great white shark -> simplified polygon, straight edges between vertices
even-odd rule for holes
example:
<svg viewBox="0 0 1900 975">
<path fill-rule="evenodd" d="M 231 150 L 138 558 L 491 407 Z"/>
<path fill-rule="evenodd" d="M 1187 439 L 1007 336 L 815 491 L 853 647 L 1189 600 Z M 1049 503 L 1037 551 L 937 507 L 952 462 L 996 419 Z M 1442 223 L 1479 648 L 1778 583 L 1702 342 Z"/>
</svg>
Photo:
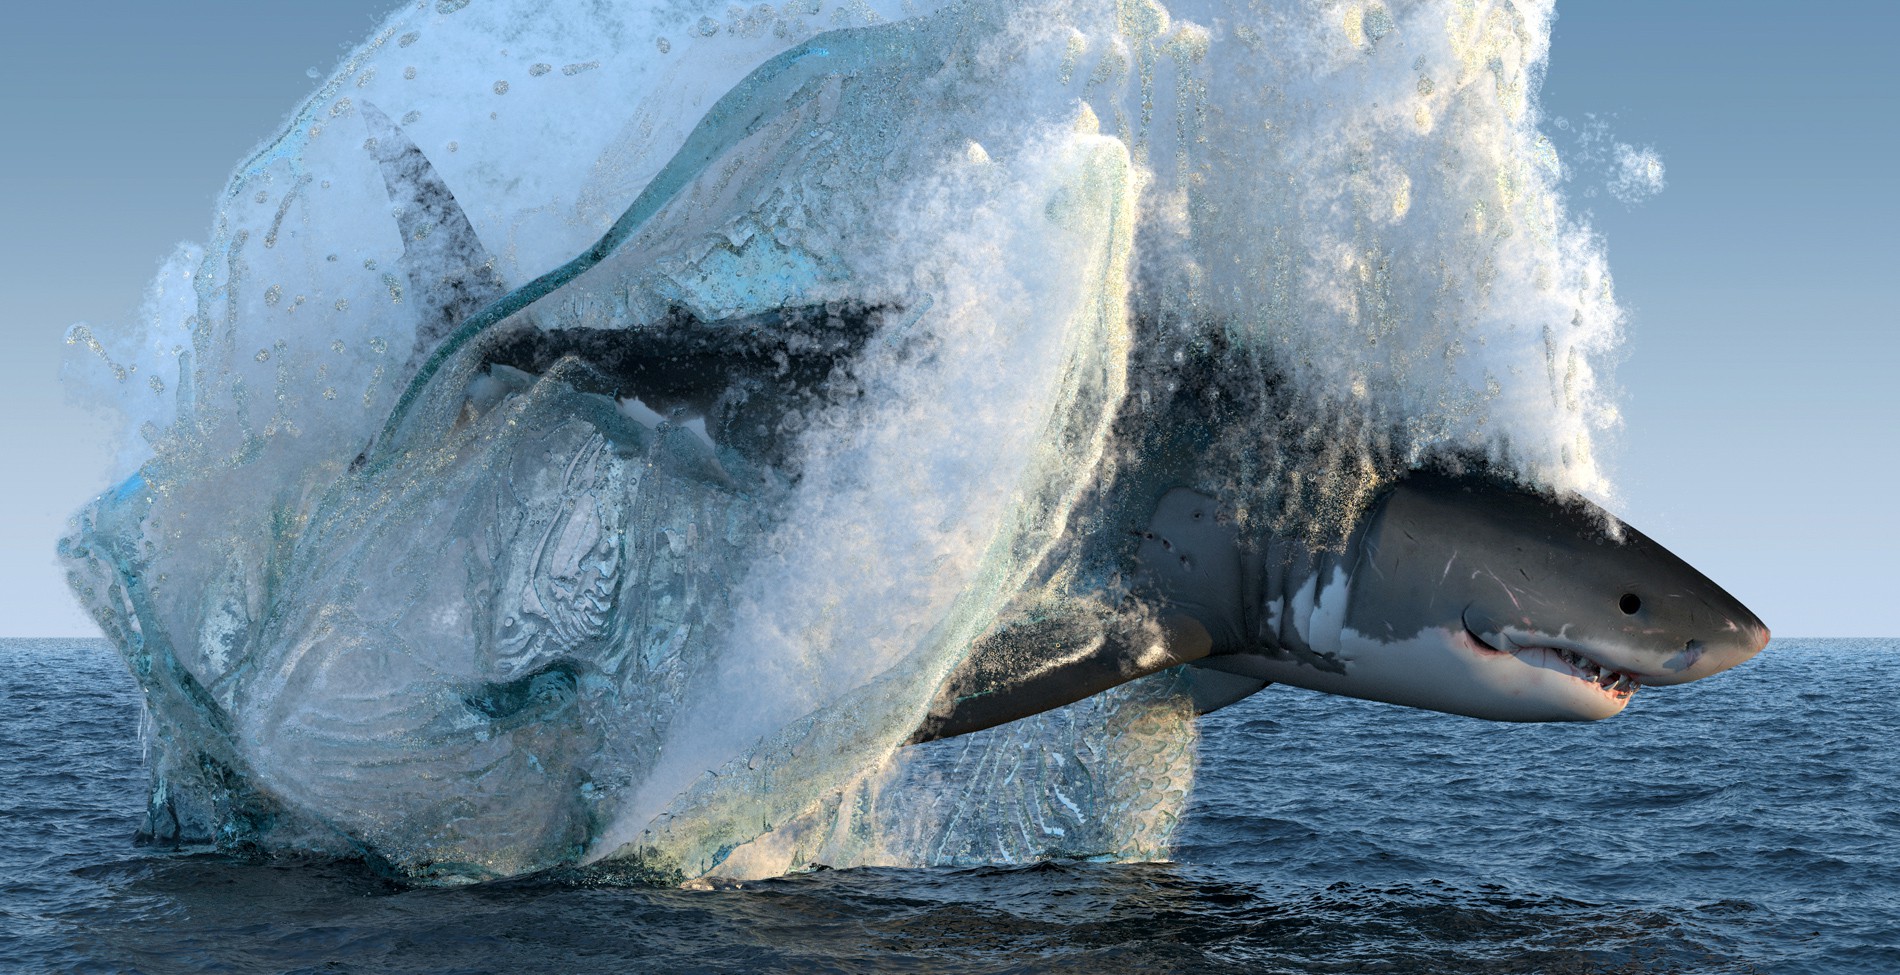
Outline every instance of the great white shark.
<svg viewBox="0 0 1900 975">
<path fill-rule="evenodd" d="M 147 521 L 179 480 L 164 458 L 94 503 L 65 550 L 79 586 L 134 665 L 159 717 L 162 769 L 147 832 L 172 839 L 318 826 L 409 877 L 487 878 L 611 855 L 622 848 L 594 805 L 609 786 L 629 787 L 676 731 L 628 702 L 673 704 L 702 673 L 680 648 L 706 638 L 709 597 L 752 553 L 692 534 L 701 526 L 745 524 L 754 543 L 783 511 L 754 510 L 799 476 L 797 423 L 856 403 L 854 370 L 879 347 L 927 359 L 906 328 L 930 309 L 928 295 L 865 286 L 869 272 L 745 220 L 800 193 L 797 226 L 858 228 L 873 195 L 950 160 L 981 185 L 989 153 L 965 137 L 992 114 L 956 97 L 1008 59 L 958 62 L 968 39 L 956 21 L 830 31 L 771 58 L 717 100 L 606 233 L 561 266 L 512 283 L 428 155 L 365 95 L 358 103 L 364 154 L 394 214 L 415 340 L 399 366 L 408 383 L 378 431 L 273 516 L 268 566 L 234 564 L 196 592 L 157 569 Z M 1170 670 L 1206 713 L 1278 684 L 1492 720 L 1581 721 L 1615 716 L 1641 687 L 1682 684 L 1730 669 L 1764 648 L 1769 630 L 1721 587 L 1598 505 L 1474 456 L 1435 454 L 1378 475 L 1332 533 L 1284 532 L 1238 503 L 1210 445 L 1237 422 L 1182 391 L 1139 410 L 1126 375 L 1165 367 L 1160 306 L 1128 261 L 1139 166 L 1083 98 L 1028 146 L 1064 160 L 1026 211 L 1101 242 L 1076 293 L 1116 295 L 1094 333 L 1134 347 L 1095 357 L 1114 465 L 1074 465 L 1085 496 L 1036 533 L 1040 561 L 947 670 L 919 677 L 928 707 L 903 719 L 910 744 L 967 734 L 1050 710 Z M 1203 35 L 1135 17 L 1135 73 L 1108 44 L 1095 73 L 1061 67 L 1062 84 L 1088 85 L 1104 118 L 1161 54 L 1193 62 Z M 210 469 L 244 474 L 242 453 Z M 1182 375 L 1220 370 L 1190 356 Z M 1261 429 L 1259 450 L 1285 449 Z"/>
</svg>

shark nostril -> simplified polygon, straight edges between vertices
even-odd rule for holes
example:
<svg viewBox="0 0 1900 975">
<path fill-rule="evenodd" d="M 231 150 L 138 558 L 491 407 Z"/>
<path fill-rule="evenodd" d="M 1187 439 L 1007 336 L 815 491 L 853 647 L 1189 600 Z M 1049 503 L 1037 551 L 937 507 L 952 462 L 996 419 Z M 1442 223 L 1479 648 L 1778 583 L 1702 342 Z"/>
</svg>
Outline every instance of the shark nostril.
<svg viewBox="0 0 1900 975">
<path fill-rule="evenodd" d="M 1640 610 L 1642 603 L 1640 598 L 1635 593 L 1626 593 L 1621 596 L 1618 604 L 1621 611 L 1626 615 L 1633 615 Z"/>
</svg>

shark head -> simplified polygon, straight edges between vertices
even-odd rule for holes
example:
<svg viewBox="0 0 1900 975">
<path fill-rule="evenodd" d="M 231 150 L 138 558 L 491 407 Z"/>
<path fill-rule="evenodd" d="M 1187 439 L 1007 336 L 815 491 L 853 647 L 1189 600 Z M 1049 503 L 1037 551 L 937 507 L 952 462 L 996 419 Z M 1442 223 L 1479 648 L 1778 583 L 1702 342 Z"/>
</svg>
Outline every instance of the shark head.
<svg viewBox="0 0 1900 975">
<path fill-rule="evenodd" d="M 1659 544 L 1584 499 L 1531 490 L 1485 475 L 1419 471 L 1390 486 L 1368 511 L 1349 557 L 1327 578 L 1315 579 L 1313 621 L 1337 621 L 1337 627 L 1313 628 L 1311 642 L 1326 667 L 1280 660 L 1260 677 L 1326 691 L 1482 718 L 1516 721 L 1596 720 L 1618 714 L 1641 686 L 1683 684 L 1730 669 L 1758 653 L 1770 638 L 1768 628 L 1733 596 Z"/>
</svg>

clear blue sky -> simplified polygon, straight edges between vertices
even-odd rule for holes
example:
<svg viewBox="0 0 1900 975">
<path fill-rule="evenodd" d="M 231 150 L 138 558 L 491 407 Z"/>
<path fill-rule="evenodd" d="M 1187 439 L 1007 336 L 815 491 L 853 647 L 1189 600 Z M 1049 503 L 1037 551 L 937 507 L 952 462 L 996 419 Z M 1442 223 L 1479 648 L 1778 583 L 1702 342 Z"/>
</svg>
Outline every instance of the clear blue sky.
<svg viewBox="0 0 1900 975">
<path fill-rule="evenodd" d="M 1578 175 L 1573 202 L 1607 238 L 1620 299 L 1631 314 L 1625 360 L 1617 368 L 1626 421 L 1612 452 L 1623 514 L 1747 601 L 1781 635 L 1900 635 L 1894 550 L 1900 534 L 1891 486 L 1900 478 L 1900 294 L 1893 285 L 1900 262 L 1893 99 L 1900 94 L 1900 61 L 1892 53 L 1900 6 L 1872 0 L 1813 4 L 1797 12 L 1782 5 L 1646 0 L 1574 0 L 1561 4 L 1543 105 L 1578 125 L 1593 113 L 1617 140 L 1658 150 L 1667 168 L 1667 190 L 1637 206 L 1585 193 L 1590 173 Z M 69 404 L 56 379 L 66 326 L 129 318 L 158 262 L 178 240 L 206 238 L 213 200 L 232 166 L 314 86 L 306 69 L 326 71 L 394 5 L 388 0 L 256 4 L 217 0 L 170 3 L 104 0 L 82 5 L 38 4 L 9 11 L 0 57 L 8 151 L 0 155 L 0 213 L 5 213 L 0 320 L 12 352 L 4 396 L 7 476 L 0 479 L 0 635 L 92 634 L 93 629 L 66 592 L 51 551 L 68 514 L 105 485 L 105 426 Z"/>
</svg>

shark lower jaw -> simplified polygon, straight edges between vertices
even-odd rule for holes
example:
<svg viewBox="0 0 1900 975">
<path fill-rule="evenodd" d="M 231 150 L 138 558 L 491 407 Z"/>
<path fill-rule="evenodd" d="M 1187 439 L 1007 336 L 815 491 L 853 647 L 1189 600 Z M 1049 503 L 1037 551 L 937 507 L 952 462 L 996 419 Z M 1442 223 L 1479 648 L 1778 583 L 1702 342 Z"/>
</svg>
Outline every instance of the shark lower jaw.
<svg viewBox="0 0 1900 975">
<path fill-rule="evenodd" d="M 1335 667 L 1323 667 L 1280 653 L 1215 658 L 1212 668 L 1276 683 L 1346 696 L 1489 720 L 1513 722 L 1570 722 L 1603 720 L 1622 712 L 1638 686 L 1616 670 L 1608 688 L 1601 682 L 1605 668 L 1581 654 L 1571 653 L 1577 664 L 1552 647 L 1497 648 L 1455 622 L 1449 626 L 1429 626 L 1406 638 L 1382 639 L 1345 627 L 1327 653 Z"/>
<path fill-rule="evenodd" d="M 1639 675 L 1604 664 L 1584 651 L 1569 648 L 1536 644 L 1518 644 L 1507 637 L 1502 637 L 1503 647 L 1495 646 L 1466 625 L 1461 635 L 1468 648 L 1482 655 L 1512 657 L 1522 663 L 1567 675 L 1593 692 L 1604 696 L 1617 703 L 1619 708 L 1629 700 L 1642 683 Z"/>
</svg>

